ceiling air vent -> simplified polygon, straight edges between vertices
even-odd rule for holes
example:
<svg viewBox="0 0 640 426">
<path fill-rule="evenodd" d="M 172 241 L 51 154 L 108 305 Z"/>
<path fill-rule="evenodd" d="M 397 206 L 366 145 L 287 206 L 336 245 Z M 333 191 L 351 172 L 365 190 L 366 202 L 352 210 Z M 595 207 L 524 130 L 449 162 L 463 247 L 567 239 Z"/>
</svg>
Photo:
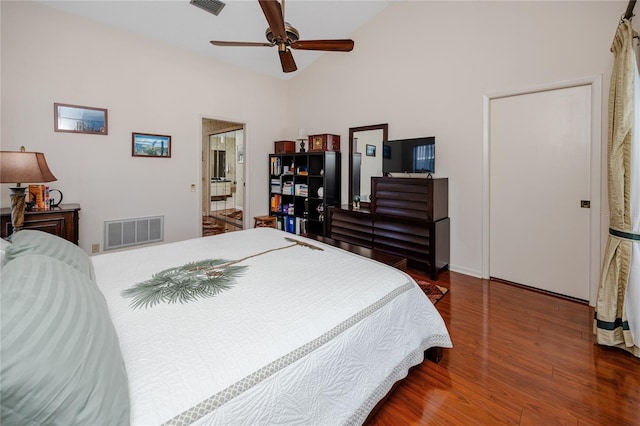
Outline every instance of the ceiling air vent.
<svg viewBox="0 0 640 426">
<path fill-rule="evenodd" d="M 218 16 L 221 11 L 225 5 L 222 1 L 216 0 L 190 0 L 190 4 L 194 5 L 206 11 Z"/>
</svg>

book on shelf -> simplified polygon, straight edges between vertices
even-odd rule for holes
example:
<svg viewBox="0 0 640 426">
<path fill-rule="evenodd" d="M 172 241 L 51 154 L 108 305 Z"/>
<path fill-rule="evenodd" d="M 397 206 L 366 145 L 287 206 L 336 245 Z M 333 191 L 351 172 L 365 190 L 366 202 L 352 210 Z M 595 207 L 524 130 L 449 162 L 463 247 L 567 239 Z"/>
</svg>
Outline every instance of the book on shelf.
<svg viewBox="0 0 640 426">
<path fill-rule="evenodd" d="M 303 196 L 307 197 L 308 195 L 308 185 L 306 184 L 296 184 L 295 187 L 295 195 L 299 196 Z"/>
<path fill-rule="evenodd" d="M 282 183 L 282 194 L 290 195 L 294 195 L 294 185 L 292 181 L 287 181 Z"/>
<path fill-rule="evenodd" d="M 291 233 L 295 233 L 296 229 L 295 217 L 291 216 L 287 216 L 284 218 L 285 222 L 285 231 Z"/>
<path fill-rule="evenodd" d="M 295 226 L 295 233 L 299 235 L 301 234 L 305 234 L 307 231 L 307 219 L 305 219 L 301 217 L 296 217 L 295 220 L 296 225 Z"/>
<path fill-rule="evenodd" d="M 281 173 L 281 161 L 280 157 L 271 157 L 270 160 L 270 174 L 273 175 L 280 175 Z"/>
<path fill-rule="evenodd" d="M 271 181 L 271 192 L 274 193 L 281 193 L 281 183 L 280 178 L 272 178 Z"/>
<path fill-rule="evenodd" d="M 281 211 L 281 202 L 280 195 L 278 194 L 274 194 L 271 198 L 271 211 L 273 212 L 277 212 Z"/>
<path fill-rule="evenodd" d="M 299 219 L 298 232 L 296 233 L 301 234 L 306 234 L 308 231 L 308 220 L 304 218 L 297 218 Z"/>
<path fill-rule="evenodd" d="M 294 204 L 292 203 L 284 203 L 286 204 L 282 204 L 281 212 L 285 215 L 294 215 Z"/>
</svg>

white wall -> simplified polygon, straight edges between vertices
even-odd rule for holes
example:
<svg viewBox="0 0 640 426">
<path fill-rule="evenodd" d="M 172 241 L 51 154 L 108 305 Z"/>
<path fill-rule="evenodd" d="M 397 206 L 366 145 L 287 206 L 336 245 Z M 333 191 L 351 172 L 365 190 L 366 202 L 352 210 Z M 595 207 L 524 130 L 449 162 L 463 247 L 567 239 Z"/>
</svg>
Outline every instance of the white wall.
<svg viewBox="0 0 640 426">
<path fill-rule="evenodd" d="M 201 235 L 201 120 L 203 116 L 246 124 L 245 164 L 252 173 L 247 176 L 246 218 L 266 213 L 268 204 L 266 159 L 274 140 L 282 140 L 282 111 L 286 109 L 285 82 L 262 76 L 88 20 L 63 13 L 38 3 L 1 1 L 1 146 L 3 150 L 16 150 L 23 144 L 28 151 L 44 151 L 51 169 L 59 180 L 49 185 L 64 192 L 64 202 L 80 202 L 80 246 L 88 252 L 93 242 L 103 244 L 103 224 L 105 220 L 161 215 L 165 215 L 165 241 L 174 241 Z M 53 132 L 53 102 L 108 108 L 109 132 L 108 136 L 61 133 Z M 136 158 L 131 156 L 131 132 L 172 135 L 172 159 Z M 4 208 L 9 205 L 8 186 L 4 183 L 0 189 L 0 202 Z M 197 192 L 191 192 L 190 184 L 197 184 Z"/>
<path fill-rule="evenodd" d="M 617 24 L 626 7 L 627 1 L 552 1 L 520 2 L 401 1 L 393 4 L 351 36 L 355 43 L 354 52 L 326 54 L 310 68 L 290 81 L 288 134 L 295 134 L 295 128 L 306 127 L 309 133 L 340 133 L 343 143 L 343 202 L 347 201 L 348 145 L 348 128 L 389 122 L 389 139 L 436 136 L 436 176 L 449 177 L 449 212 L 451 219 L 451 269 L 477 276 L 481 275 L 482 259 L 483 95 L 509 90 L 526 89 L 546 84 L 598 75 L 603 75 L 602 153 L 606 159 L 606 102 L 613 57 L 609 50 Z M 606 184 L 603 180 L 603 223 L 606 223 Z M 603 179 L 607 176 L 603 160 Z"/>
</svg>

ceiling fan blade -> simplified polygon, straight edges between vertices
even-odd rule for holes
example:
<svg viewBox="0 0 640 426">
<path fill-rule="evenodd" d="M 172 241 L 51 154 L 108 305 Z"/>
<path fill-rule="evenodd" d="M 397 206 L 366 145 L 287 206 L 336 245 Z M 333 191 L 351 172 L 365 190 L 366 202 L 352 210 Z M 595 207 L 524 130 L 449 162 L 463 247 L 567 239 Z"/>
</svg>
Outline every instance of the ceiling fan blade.
<svg viewBox="0 0 640 426">
<path fill-rule="evenodd" d="M 354 41 L 349 39 L 338 39 L 334 40 L 301 40 L 292 42 L 290 46 L 295 49 L 306 50 L 338 51 L 348 52 L 352 50 L 354 46 Z"/>
<path fill-rule="evenodd" d="M 279 50 L 279 55 L 282 67 L 283 72 L 287 73 L 296 71 L 297 67 L 292 54 L 290 50 L 288 49 L 282 51 Z"/>
<path fill-rule="evenodd" d="M 276 39 L 283 41 L 286 41 L 287 37 L 285 27 L 282 9 L 280 3 L 276 0 L 259 0 L 260 5 L 270 28 Z"/>
<path fill-rule="evenodd" d="M 219 41 L 213 40 L 209 42 L 212 43 L 210 44 L 217 46 L 235 46 L 258 47 L 270 47 L 274 46 L 273 44 L 262 42 L 245 42 L 223 41 Z"/>
</svg>

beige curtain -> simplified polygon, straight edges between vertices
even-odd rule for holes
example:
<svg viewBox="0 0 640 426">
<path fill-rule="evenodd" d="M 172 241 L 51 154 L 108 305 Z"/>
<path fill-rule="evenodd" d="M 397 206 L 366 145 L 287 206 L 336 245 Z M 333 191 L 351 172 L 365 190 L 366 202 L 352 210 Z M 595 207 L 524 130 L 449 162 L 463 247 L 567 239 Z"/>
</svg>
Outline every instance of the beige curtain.
<svg viewBox="0 0 640 426">
<path fill-rule="evenodd" d="M 611 49 L 615 56 L 609 96 L 608 137 L 608 181 L 610 224 L 610 234 L 608 238 L 599 285 L 594 324 L 594 331 L 599 344 L 622 348 L 640 358 L 640 347 L 633 343 L 624 307 L 627 284 L 629 279 L 632 251 L 632 234 L 630 201 L 632 137 L 634 114 L 634 79 L 637 68 L 632 38 L 636 35 L 629 20 L 623 19 L 618 27 Z"/>
</svg>

